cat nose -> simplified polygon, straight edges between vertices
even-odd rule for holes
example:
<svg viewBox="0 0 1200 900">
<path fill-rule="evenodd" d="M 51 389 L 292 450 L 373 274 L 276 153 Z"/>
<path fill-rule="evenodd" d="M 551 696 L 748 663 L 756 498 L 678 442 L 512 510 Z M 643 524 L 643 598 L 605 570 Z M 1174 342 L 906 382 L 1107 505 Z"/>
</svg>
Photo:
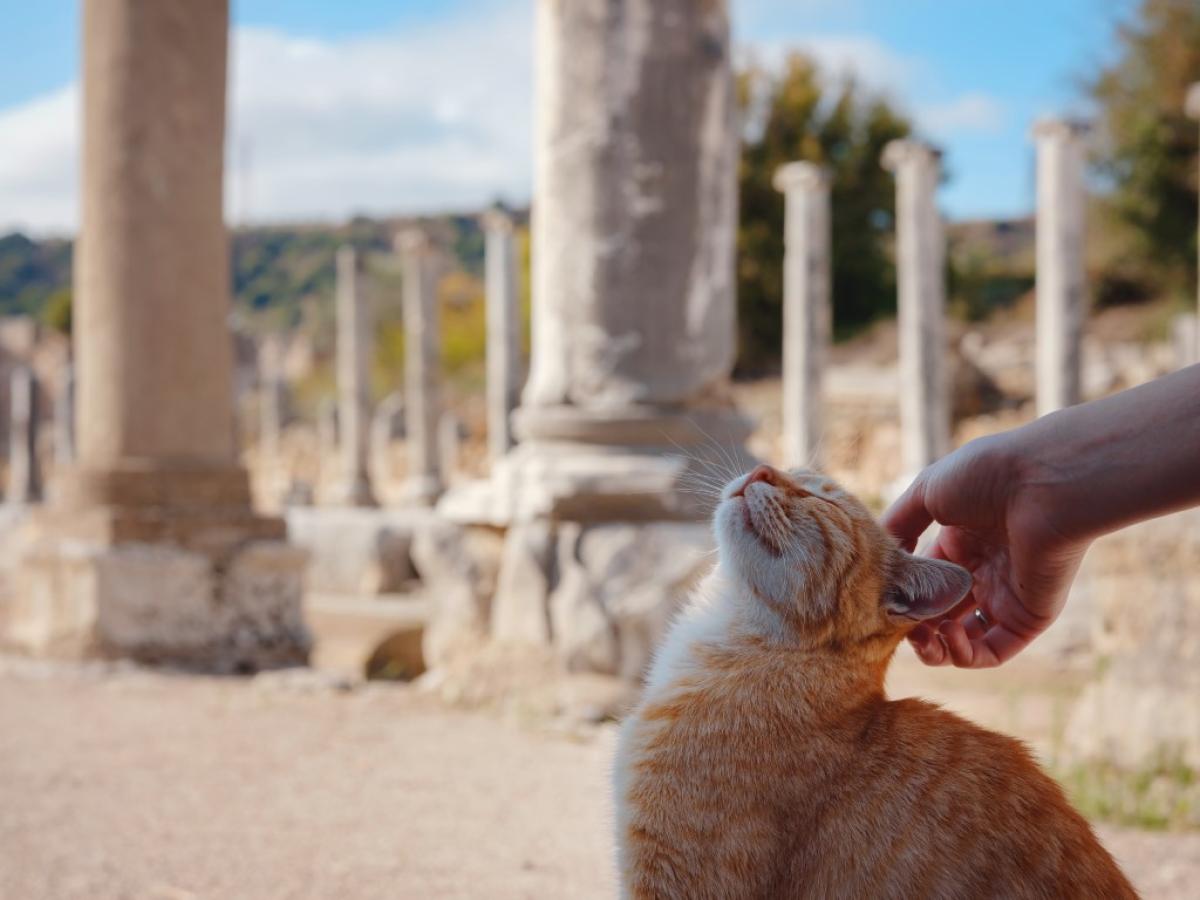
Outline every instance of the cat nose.
<svg viewBox="0 0 1200 900">
<path fill-rule="evenodd" d="M 734 496 L 743 496 L 746 489 L 752 484 L 756 482 L 761 482 L 775 486 L 779 484 L 779 473 L 771 466 L 764 464 L 760 464 L 749 473 L 742 484 L 735 493 Z"/>
</svg>

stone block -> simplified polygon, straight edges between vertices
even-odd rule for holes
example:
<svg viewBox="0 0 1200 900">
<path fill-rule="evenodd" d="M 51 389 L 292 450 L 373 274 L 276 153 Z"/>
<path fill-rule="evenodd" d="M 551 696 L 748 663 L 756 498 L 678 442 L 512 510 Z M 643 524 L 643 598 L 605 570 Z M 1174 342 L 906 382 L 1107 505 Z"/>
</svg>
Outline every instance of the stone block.
<svg viewBox="0 0 1200 900">
<path fill-rule="evenodd" d="M 423 639 L 425 663 L 431 669 L 446 664 L 456 655 L 476 650 L 488 637 L 492 599 L 495 592 L 502 548 L 502 536 L 492 529 L 456 525 L 432 518 L 429 525 L 416 532 L 412 548 L 413 561 L 431 605 L 428 624 Z"/>
<path fill-rule="evenodd" d="M 569 671 L 589 671 L 616 674 L 627 680 L 640 680 L 670 620 L 700 578 L 711 568 L 714 542 L 709 525 L 702 523 L 661 522 L 646 524 L 609 523 L 584 527 L 576 540 L 567 528 L 560 531 L 557 563 L 560 576 L 551 599 L 551 621 L 555 645 Z"/>
<path fill-rule="evenodd" d="M 333 507 L 288 508 L 286 515 L 290 540 L 310 553 L 311 561 L 308 577 L 308 588 L 316 593 L 355 595 L 371 595 L 401 591 L 417 576 L 410 557 L 414 534 L 431 520 L 428 510 Z"/>
<path fill-rule="evenodd" d="M 497 588 L 491 615 L 491 635 L 497 641 L 549 645 L 551 637 L 548 603 L 555 572 L 555 535 L 553 525 L 545 519 L 526 524 L 515 525 L 507 531 L 499 571 Z"/>
<path fill-rule="evenodd" d="M 220 673 L 242 672 L 305 663 L 311 642 L 301 613 L 305 553 L 281 542 L 249 542 L 219 567 L 207 555 L 169 545 L 134 544 L 108 545 L 78 541 L 45 540 L 29 550 L 17 572 L 15 588 L 0 622 L 6 641 L 38 654 L 126 656 L 140 661 L 193 667 Z"/>
<path fill-rule="evenodd" d="M 555 651 L 569 673 L 590 672 L 615 675 L 621 667 L 620 642 L 615 623 L 604 604 L 604 592 L 595 582 L 595 573 L 588 571 L 581 557 L 582 529 L 578 524 L 571 523 L 561 528 L 558 538 L 557 563 L 560 578 L 550 602 Z"/>
</svg>

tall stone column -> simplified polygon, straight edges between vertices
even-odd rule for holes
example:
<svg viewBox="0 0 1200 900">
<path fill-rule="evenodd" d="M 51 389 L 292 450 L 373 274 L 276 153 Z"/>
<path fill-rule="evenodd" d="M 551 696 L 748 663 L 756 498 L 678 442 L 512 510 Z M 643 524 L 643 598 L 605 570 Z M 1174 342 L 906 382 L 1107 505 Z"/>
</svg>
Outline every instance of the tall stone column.
<svg viewBox="0 0 1200 900">
<path fill-rule="evenodd" d="M 1197 284 L 1198 299 L 1193 321 L 1194 327 L 1194 334 L 1192 344 L 1192 354 L 1190 362 L 1200 362 L 1200 277 L 1198 277 Z M 1200 120 L 1200 81 L 1191 85 L 1186 98 L 1186 112 L 1191 118 Z M 1200 275 L 1200 227 L 1197 231 L 1198 259 L 1198 275 Z"/>
<path fill-rule="evenodd" d="M 830 176 L 823 167 L 807 162 L 794 162 L 781 167 L 775 175 L 773 185 L 785 195 L 785 243 L 783 321 L 783 443 L 784 463 L 789 466 L 817 466 L 822 430 L 822 405 L 821 380 L 831 335 L 830 278 L 831 260 Z"/>
<path fill-rule="evenodd" d="M 344 246 L 338 250 L 336 259 L 337 367 L 340 479 L 333 489 L 331 499 L 336 504 L 352 506 L 375 506 L 375 500 L 370 481 L 369 465 L 370 371 L 372 336 L 369 311 L 359 286 L 360 267 L 356 251 L 352 247 Z"/>
<path fill-rule="evenodd" d="M 440 385 L 441 339 L 437 300 L 440 263 L 437 250 L 424 232 L 418 229 L 408 229 L 397 236 L 396 247 L 402 258 L 403 274 L 403 311 L 405 334 L 405 418 L 408 466 L 405 496 L 415 504 L 431 504 L 441 494 L 443 485 L 439 464 L 438 427 L 441 411 Z"/>
<path fill-rule="evenodd" d="M 38 386 L 32 370 L 27 365 L 18 365 L 11 374 L 10 437 L 10 448 L 6 500 L 9 504 L 22 505 L 39 502 L 42 498 L 42 480 L 38 448 L 39 405 L 38 400 Z"/>
<path fill-rule="evenodd" d="M 935 198 L 940 178 L 940 150 L 920 141 L 908 139 L 889 142 L 883 154 L 883 166 L 894 173 L 897 187 L 896 210 L 896 234 L 900 384 L 899 389 L 903 471 L 913 475 L 949 450 L 950 419 L 949 398 L 946 367 L 944 258 L 946 237 Z"/>
<path fill-rule="evenodd" d="M 284 543 L 284 522 L 252 513 L 248 475 L 235 456 L 228 244 L 222 213 L 228 7 L 224 0 L 108 0 L 83 4 L 81 233 L 76 247 L 74 356 L 78 369 L 78 463 L 61 477 L 58 500 L 37 522 L 19 571 L 15 603 L 0 611 L 0 625 L 10 638 L 38 650 L 98 651 L 222 670 L 240 670 L 304 661 L 309 640 L 300 613 L 303 556 Z"/>
<path fill-rule="evenodd" d="M 511 414 L 518 402 L 521 373 L 520 327 L 521 317 L 513 223 L 512 218 L 500 208 L 487 211 L 483 218 L 486 242 L 487 414 L 488 448 L 493 463 L 504 456 L 513 445 Z"/>
<path fill-rule="evenodd" d="M 538 0 L 535 159 L 532 235 L 532 351 L 530 374 L 512 421 L 518 441 L 483 484 L 456 486 L 437 507 L 443 519 L 507 529 L 494 598 L 483 614 L 463 616 L 499 642 L 550 645 L 564 667 L 639 677 L 676 606 L 710 564 L 712 487 L 752 466 L 744 442 L 751 429 L 730 398 L 729 377 L 736 351 L 735 250 L 738 143 L 728 8 L 725 0 Z M 450 607 L 429 634 L 457 627 Z M 426 644 L 432 666 L 450 641 Z"/>
<path fill-rule="evenodd" d="M 537 52 L 533 266 L 533 341 L 530 374 L 513 424 L 537 475 L 513 497 L 517 515 L 544 514 L 582 504 L 594 515 L 688 518 L 703 514 L 704 505 L 678 489 L 697 460 L 716 455 L 713 442 L 738 459 L 748 424 L 728 400 L 727 382 L 736 349 L 734 274 L 738 142 L 727 3 L 694 4 L 691 0 L 540 0 L 537 6 Z"/>
<path fill-rule="evenodd" d="M 1061 119 L 1043 119 L 1034 126 L 1037 163 L 1036 280 L 1036 403 L 1039 416 L 1078 403 L 1082 398 L 1082 339 L 1087 310 L 1084 248 L 1086 203 L 1083 181 L 1085 124 Z"/>
</svg>

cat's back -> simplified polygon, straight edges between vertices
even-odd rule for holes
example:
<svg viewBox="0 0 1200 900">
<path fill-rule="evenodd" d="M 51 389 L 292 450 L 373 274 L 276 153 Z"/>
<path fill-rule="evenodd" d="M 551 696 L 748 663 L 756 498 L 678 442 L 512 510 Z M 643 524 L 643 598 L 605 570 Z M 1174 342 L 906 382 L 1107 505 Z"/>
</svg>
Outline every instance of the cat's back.
<svg viewBox="0 0 1200 900">
<path fill-rule="evenodd" d="M 881 701 L 857 712 L 847 722 L 821 782 L 804 788 L 823 813 L 791 830 L 788 872 L 781 874 L 776 896 L 975 897 L 1136 897 L 1134 891 L 1084 819 L 1070 805 L 1058 785 L 1038 767 L 1022 743 L 983 728 L 921 700 Z"/>
<path fill-rule="evenodd" d="M 627 897 L 1128 897 L 1136 895 L 1082 818 L 1070 807 L 1058 786 L 1038 768 L 1022 745 L 921 701 L 876 699 L 820 722 L 786 698 L 797 696 L 792 667 L 770 653 L 755 658 L 742 653 L 725 672 L 713 673 L 721 654 L 677 668 L 675 680 L 662 680 L 623 727 L 618 762 L 618 841 Z"/>
</svg>

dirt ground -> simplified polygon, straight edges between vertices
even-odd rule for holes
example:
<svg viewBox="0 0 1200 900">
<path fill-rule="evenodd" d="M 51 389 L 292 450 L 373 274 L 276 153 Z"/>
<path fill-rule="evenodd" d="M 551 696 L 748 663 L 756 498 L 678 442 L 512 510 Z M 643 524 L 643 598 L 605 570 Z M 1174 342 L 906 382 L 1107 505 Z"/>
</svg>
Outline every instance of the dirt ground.
<svg viewBox="0 0 1200 900">
<path fill-rule="evenodd" d="M 571 731 L 508 721 L 497 715 L 447 710 L 409 687 L 375 684 L 344 691 L 317 675 L 221 680 L 116 668 L 54 665 L 0 658 L 0 897 L 10 900 L 49 898 L 341 898 L 606 898 L 614 896 L 608 775 L 614 735 L 613 726 Z M 1104 828 L 1101 835 L 1148 897 L 1189 898 L 1200 880 L 1200 834 L 1151 834 Z"/>
</svg>

